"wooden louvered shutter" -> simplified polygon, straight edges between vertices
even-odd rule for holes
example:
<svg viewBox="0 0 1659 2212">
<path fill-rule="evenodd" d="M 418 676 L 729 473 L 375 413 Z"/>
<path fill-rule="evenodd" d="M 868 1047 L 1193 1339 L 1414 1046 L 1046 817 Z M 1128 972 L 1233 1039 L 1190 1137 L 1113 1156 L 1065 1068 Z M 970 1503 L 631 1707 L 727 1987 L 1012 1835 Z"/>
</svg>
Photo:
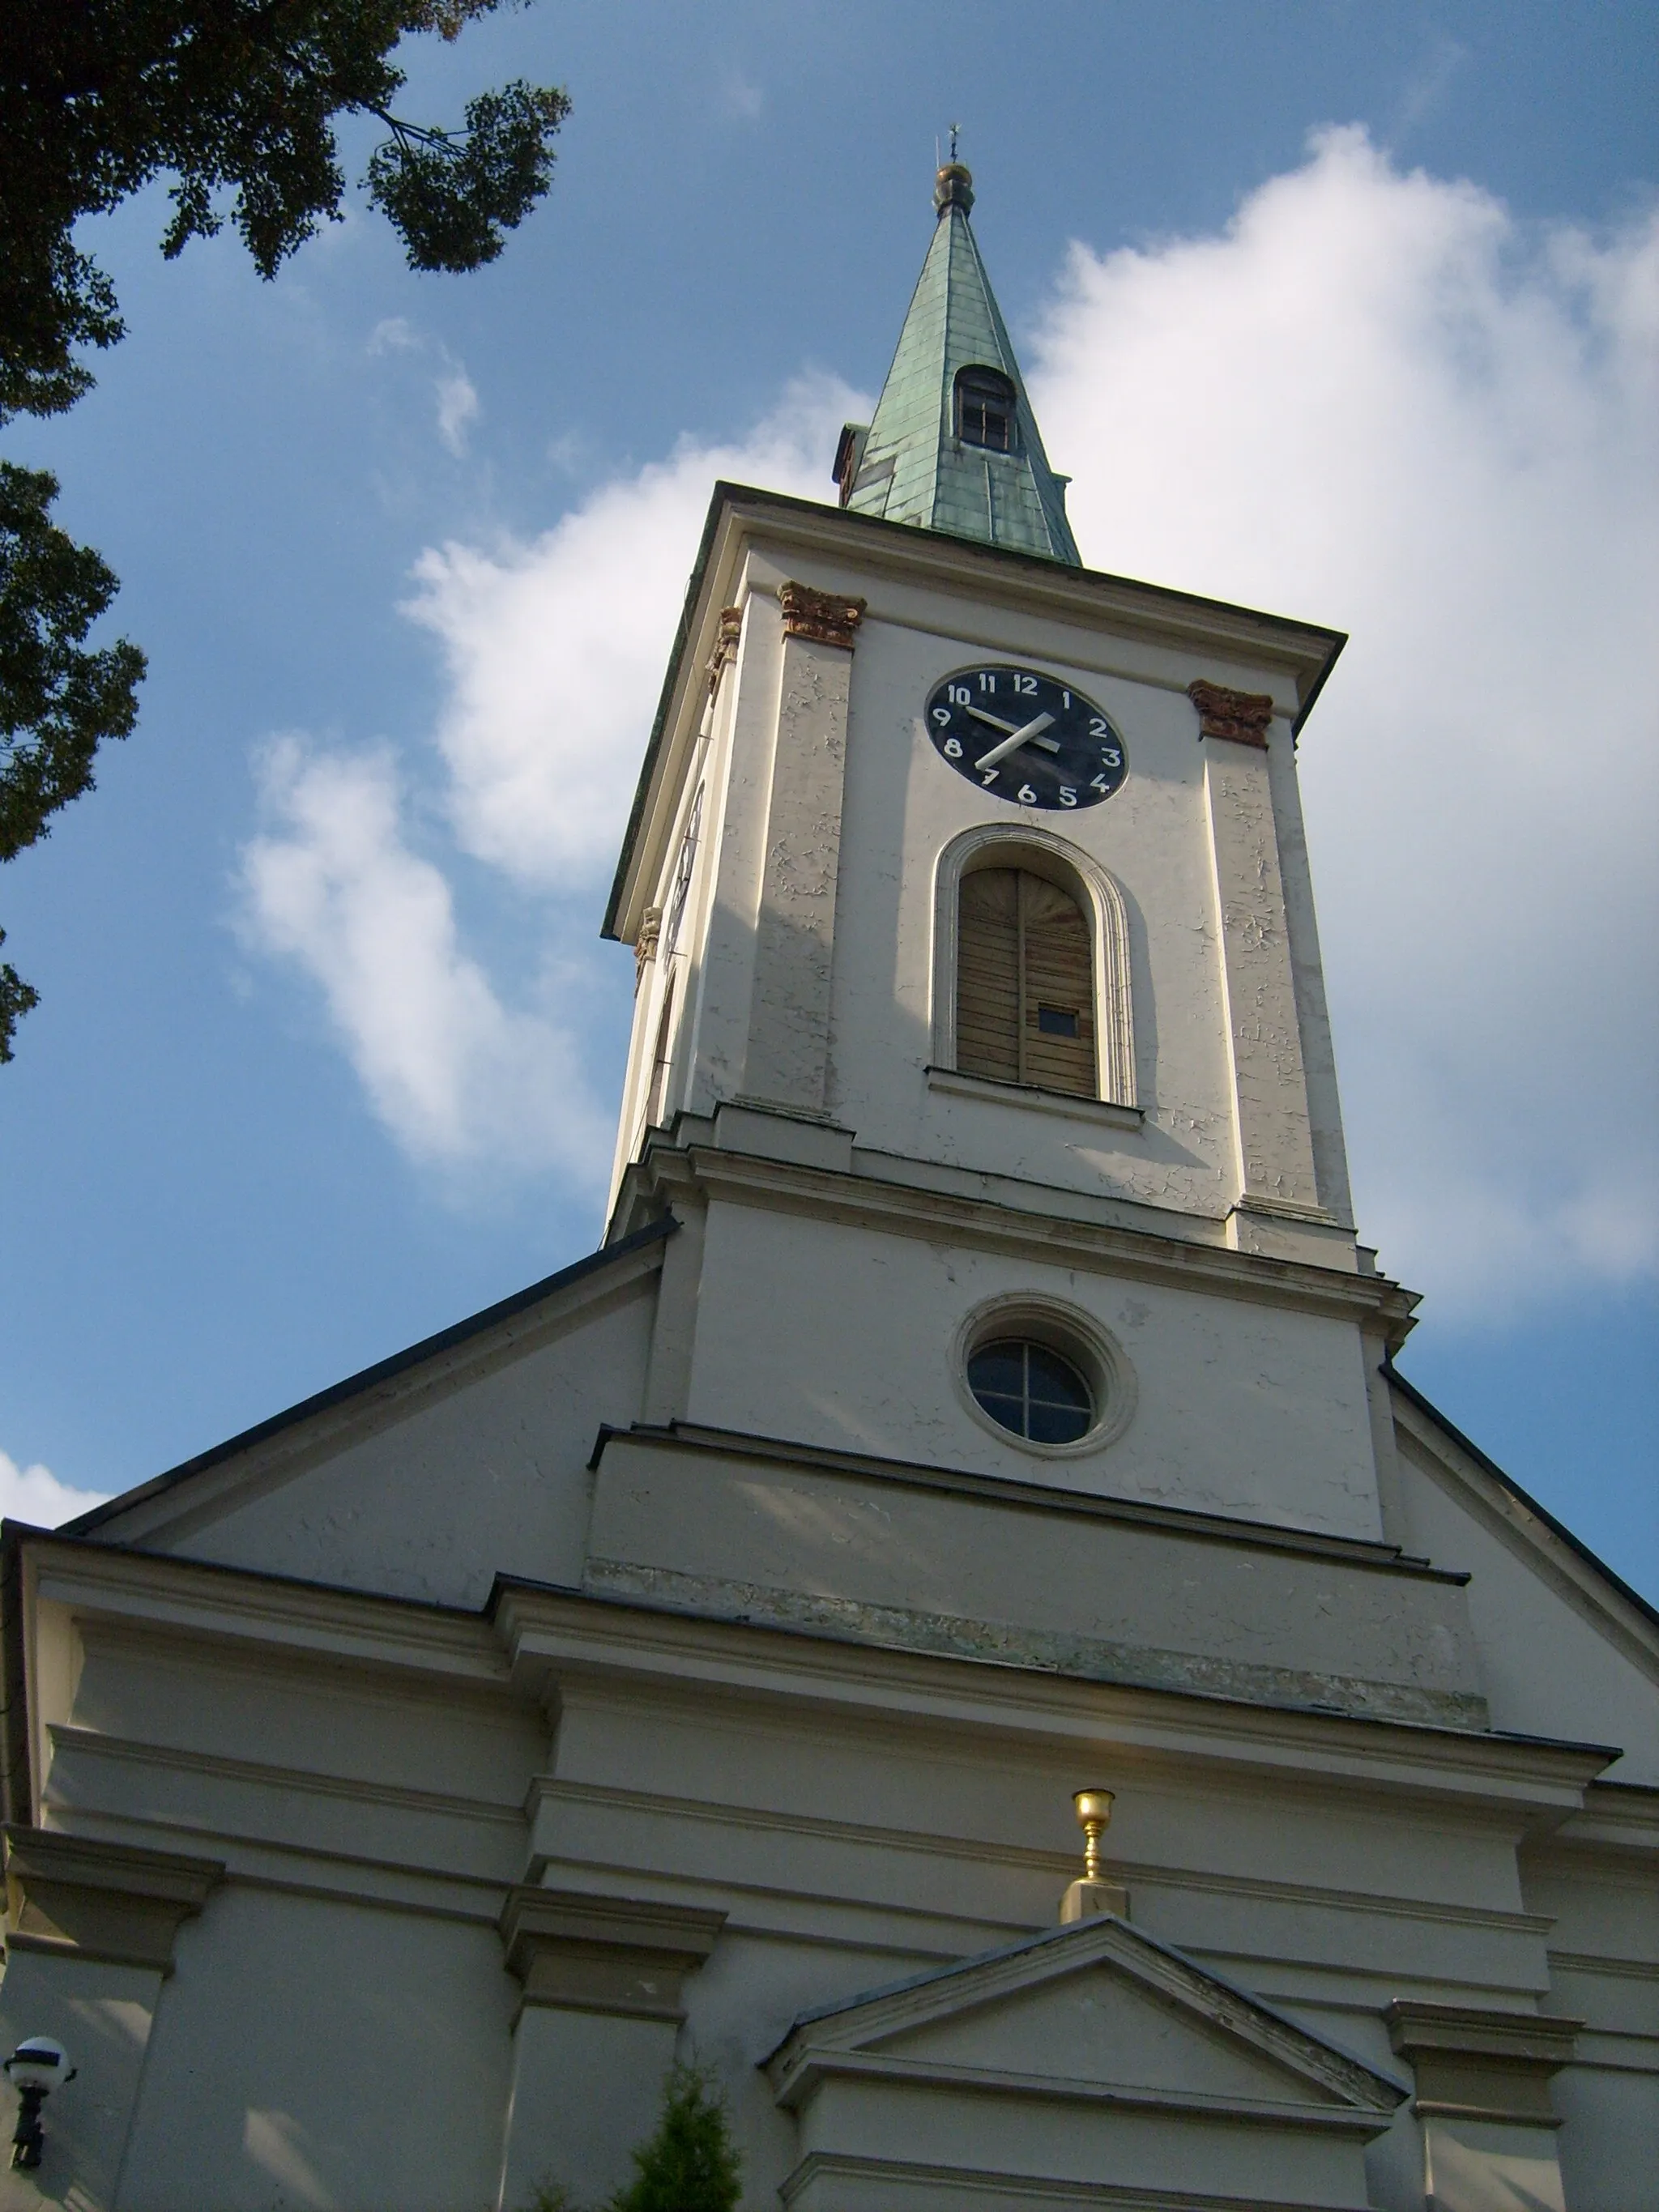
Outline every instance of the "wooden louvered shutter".
<svg viewBox="0 0 1659 2212">
<path fill-rule="evenodd" d="M 1089 927 L 1075 901 L 1061 887 L 1021 871 L 1019 883 L 1023 963 L 1022 1080 L 1051 1090 L 1086 1096 L 1097 1096 L 1091 951 Z"/>
<path fill-rule="evenodd" d="M 963 1073 L 1012 1082 L 1020 1081 L 1018 872 L 1004 868 L 980 870 L 966 876 L 961 883 L 957 945 L 957 1067 Z"/>
<path fill-rule="evenodd" d="M 1091 941 L 1086 917 L 1066 890 L 1023 869 L 987 869 L 967 875 L 961 886 L 957 951 L 957 1066 L 965 1073 L 1083 1096 L 1097 1096 Z"/>
</svg>

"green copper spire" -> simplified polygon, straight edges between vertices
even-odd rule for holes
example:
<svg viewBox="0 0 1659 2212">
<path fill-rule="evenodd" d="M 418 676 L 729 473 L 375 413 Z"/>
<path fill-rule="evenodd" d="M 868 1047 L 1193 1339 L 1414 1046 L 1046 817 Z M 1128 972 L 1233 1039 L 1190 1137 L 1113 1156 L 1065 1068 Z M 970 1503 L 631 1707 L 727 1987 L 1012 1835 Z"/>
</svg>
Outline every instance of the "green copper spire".
<svg viewBox="0 0 1659 2212">
<path fill-rule="evenodd" d="M 1063 483 L 1049 467 L 1008 335 L 991 289 L 968 218 L 974 196 L 969 169 L 953 160 L 938 171 L 934 196 L 937 226 L 873 418 L 869 427 L 848 424 L 842 433 L 835 470 L 843 504 L 853 510 L 1079 565 L 1081 561 L 1065 514 Z"/>
</svg>

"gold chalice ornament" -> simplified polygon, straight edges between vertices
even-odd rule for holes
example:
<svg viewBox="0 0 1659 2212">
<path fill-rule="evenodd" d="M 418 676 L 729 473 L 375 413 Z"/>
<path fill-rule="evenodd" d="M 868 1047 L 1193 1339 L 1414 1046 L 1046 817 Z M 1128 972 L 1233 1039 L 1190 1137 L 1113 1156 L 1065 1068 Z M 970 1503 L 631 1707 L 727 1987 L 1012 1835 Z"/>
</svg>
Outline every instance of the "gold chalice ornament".
<svg viewBox="0 0 1659 2212">
<path fill-rule="evenodd" d="M 1092 1882 L 1104 1879 L 1101 1852 L 1101 1840 L 1109 1823 L 1115 1793 L 1109 1790 L 1094 1789 L 1078 1791 L 1073 1796 L 1076 1815 L 1085 1836 L 1085 1881 Z"/>
</svg>

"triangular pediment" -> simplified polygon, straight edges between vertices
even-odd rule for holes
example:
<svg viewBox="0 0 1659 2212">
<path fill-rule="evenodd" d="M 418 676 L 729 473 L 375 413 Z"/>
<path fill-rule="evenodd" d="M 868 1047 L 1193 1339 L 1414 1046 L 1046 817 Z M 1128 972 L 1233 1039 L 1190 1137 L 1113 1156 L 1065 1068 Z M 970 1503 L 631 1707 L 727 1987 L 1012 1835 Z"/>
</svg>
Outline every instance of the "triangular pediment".
<svg viewBox="0 0 1659 2212">
<path fill-rule="evenodd" d="M 1267 2114 L 1276 2111 L 1382 2124 L 1407 2093 L 1397 2083 L 1125 1921 L 1103 1914 L 1013 1948 L 878 1991 L 798 2021 L 769 2063 L 780 2101 L 797 2104 L 825 2075 L 847 2073 L 1044 2094 Z"/>
</svg>

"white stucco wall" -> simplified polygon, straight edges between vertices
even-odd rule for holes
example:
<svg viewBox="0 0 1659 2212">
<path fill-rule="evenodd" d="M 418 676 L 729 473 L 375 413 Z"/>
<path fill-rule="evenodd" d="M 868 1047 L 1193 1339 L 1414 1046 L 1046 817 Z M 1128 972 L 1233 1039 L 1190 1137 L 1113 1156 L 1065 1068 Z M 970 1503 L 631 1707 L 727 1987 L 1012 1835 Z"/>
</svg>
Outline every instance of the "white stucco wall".
<svg viewBox="0 0 1659 2212">
<path fill-rule="evenodd" d="M 1381 1534 L 1359 1331 L 1340 1320 L 1030 1261 L 1002 1254 L 724 1204 L 709 1211 L 689 1418 L 709 1425 L 1365 1538 Z M 1053 1458 L 1026 1449 L 976 1419 L 964 1396 L 952 1346 L 963 1318 L 991 1297 L 1042 1292 L 1088 1314 L 1115 1337 L 1134 1370 L 1138 1406 L 1129 1427 L 1116 1442 L 1079 1458 Z"/>
<path fill-rule="evenodd" d="M 1444 1565 L 1471 1570 L 1470 1618 L 1488 1690 L 1494 1726 L 1620 1747 L 1624 1754 L 1610 1774 L 1617 1781 L 1659 1785 L 1659 1667 L 1650 1656 L 1644 1666 L 1631 1645 L 1621 1650 L 1593 1607 L 1497 1517 L 1480 1511 L 1474 1496 L 1435 1474 L 1431 1455 L 1408 1437 L 1401 1455 L 1406 1542 Z"/>
</svg>

